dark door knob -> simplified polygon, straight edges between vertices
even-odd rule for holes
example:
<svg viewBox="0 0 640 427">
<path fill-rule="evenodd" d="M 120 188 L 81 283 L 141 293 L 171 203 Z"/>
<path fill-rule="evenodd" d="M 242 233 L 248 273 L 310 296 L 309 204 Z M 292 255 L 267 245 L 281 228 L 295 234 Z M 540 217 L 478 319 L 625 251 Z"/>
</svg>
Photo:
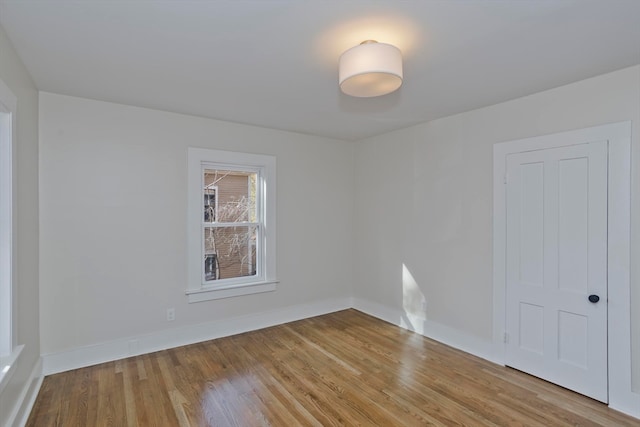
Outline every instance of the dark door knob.
<svg viewBox="0 0 640 427">
<path fill-rule="evenodd" d="M 591 296 L 590 294 L 588 298 L 591 303 L 597 303 L 600 299 L 601 298 L 597 295 L 593 294 Z"/>
</svg>

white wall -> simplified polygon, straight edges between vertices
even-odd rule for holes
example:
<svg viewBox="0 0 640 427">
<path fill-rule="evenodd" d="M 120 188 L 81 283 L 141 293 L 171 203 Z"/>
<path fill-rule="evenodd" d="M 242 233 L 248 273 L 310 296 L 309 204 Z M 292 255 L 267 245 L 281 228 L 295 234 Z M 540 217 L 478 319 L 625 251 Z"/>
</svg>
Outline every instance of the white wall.
<svg viewBox="0 0 640 427">
<path fill-rule="evenodd" d="M 489 342 L 492 338 L 492 147 L 494 143 L 609 123 L 632 120 L 632 249 L 631 257 L 633 376 L 634 390 L 640 391 L 640 241 L 640 65 L 508 102 L 433 121 L 359 142 L 356 149 L 356 223 L 354 296 L 396 310 L 420 316 L 422 295 L 427 299 L 427 319 L 435 324 Z"/>
<path fill-rule="evenodd" d="M 308 303 L 350 297 L 352 284 L 353 144 L 322 138 L 41 92 L 40 99 L 41 336 L 42 354 L 71 352 L 82 347 L 175 328 L 181 328 Z M 189 146 L 275 155 L 277 160 L 277 275 L 280 281 L 276 292 L 189 304 L 184 293 L 187 286 L 186 248 L 187 150 Z M 175 306 L 176 321 L 167 323 L 165 310 Z"/>
<path fill-rule="evenodd" d="M 14 174 L 16 195 L 14 209 L 15 263 L 14 279 L 17 283 L 17 293 L 14 297 L 14 319 L 17 323 L 16 344 L 25 346 L 10 382 L 0 394 L 0 426 L 22 418 L 25 412 L 24 401 L 34 389 L 34 376 L 38 378 L 40 353 L 39 339 L 38 282 L 38 110 L 38 93 L 26 69 L 15 52 L 4 31 L 0 26 L 0 78 L 10 89 L 17 98 L 17 141 L 17 147 L 14 147 Z"/>
</svg>

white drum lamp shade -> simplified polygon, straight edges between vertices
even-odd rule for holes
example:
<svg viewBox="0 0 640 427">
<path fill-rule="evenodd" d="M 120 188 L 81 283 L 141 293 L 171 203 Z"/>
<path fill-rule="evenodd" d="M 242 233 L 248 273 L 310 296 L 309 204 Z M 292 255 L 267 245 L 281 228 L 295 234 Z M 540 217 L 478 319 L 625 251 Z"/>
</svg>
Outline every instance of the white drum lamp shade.
<svg viewBox="0 0 640 427">
<path fill-rule="evenodd" d="M 346 51 L 340 56 L 339 65 L 339 84 L 341 89 L 345 94 L 356 97 L 373 97 L 388 94 L 398 89 L 402 83 L 403 76 L 401 51 L 396 47 L 391 45 L 369 40 Z"/>
</svg>

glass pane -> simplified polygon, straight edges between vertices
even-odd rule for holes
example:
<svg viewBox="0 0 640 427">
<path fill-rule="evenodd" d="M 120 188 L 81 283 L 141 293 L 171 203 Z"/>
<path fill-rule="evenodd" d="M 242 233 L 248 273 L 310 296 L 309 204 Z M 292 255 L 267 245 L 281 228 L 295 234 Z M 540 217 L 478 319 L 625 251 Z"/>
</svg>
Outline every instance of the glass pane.
<svg viewBox="0 0 640 427">
<path fill-rule="evenodd" d="M 218 169 L 204 169 L 204 187 L 203 191 L 204 197 L 204 222 L 257 222 L 256 210 L 257 188 L 257 173 L 253 172 L 224 170 Z"/>
<path fill-rule="evenodd" d="M 256 275 L 256 254 L 257 226 L 236 226 L 232 227 L 205 227 L 204 232 L 205 251 L 204 264 L 205 280 L 209 281 Z"/>
</svg>

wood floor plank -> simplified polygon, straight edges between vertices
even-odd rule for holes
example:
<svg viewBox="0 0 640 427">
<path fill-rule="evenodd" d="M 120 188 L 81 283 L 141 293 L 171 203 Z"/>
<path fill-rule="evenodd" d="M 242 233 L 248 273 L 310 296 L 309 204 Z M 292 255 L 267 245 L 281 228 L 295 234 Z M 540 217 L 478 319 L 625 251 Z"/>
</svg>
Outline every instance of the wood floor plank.
<svg viewBox="0 0 640 427">
<path fill-rule="evenodd" d="M 514 370 L 496 365 L 353 310 L 339 312 L 225 338 L 143 355 L 46 377 L 27 423 L 28 427 L 71 426 L 157 426 L 161 427 L 230 426 L 414 426 L 640 426 L 640 421 L 610 409 L 606 405 Z"/>
</svg>

